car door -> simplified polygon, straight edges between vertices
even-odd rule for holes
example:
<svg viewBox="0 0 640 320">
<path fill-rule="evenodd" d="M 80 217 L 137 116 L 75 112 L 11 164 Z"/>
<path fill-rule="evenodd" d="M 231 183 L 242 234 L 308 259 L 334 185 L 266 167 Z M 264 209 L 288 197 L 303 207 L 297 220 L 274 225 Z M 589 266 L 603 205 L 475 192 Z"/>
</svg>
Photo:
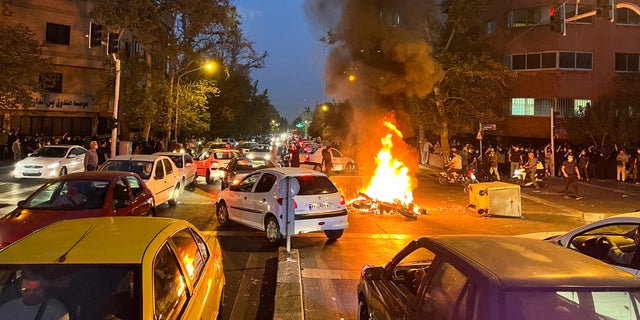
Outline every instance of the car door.
<svg viewBox="0 0 640 320">
<path fill-rule="evenodd" d="M 254 211 L 256 210 L 248 206 L 247 200 L 255 184 L 262 174 L 258 172 L 246 177 L 236 185 L 231 186 L 224 199 L 226 201 L 230 219 L 241 223 L 249 225 L 251 216 L 257 213 L 248 213 L 245 211 Z"/>
<path fill-rule="evenodd" d="M 127 176 L 126 178 L 131 194 L 132 200 L 129 206 L 129 215 L 138 216 L 150 214 L 152 208 L 144 195 L 144 189 L 143 182 L 139 178 L 135 176 Z"/>
<path fill-rule="evenodd" d="M 72 147 L 69 151 L 65 160 L 67 163 L 68 171 L 69 173 L 74 172 L 84 172 L 84 166 L 85 150 L 78 147 Z"/>
<path fill-rule="evenodd" d="M 166 179 L 164 165 L 160 158 L 154 161 L 154 169 L 153 174 L 150 180 L 152 180 L 154 194 L 156 198 L 156 204 L 161 204 L 169 200 L 169 198 L 173 189 L 173 186 L 168 184 Z"/>
<path fill-rule="evenodd" d="M 252 192 L 248 193 L 245 200 L 246 206 L 252 210 L 244 210 L 245 219 L 249 225 L 260 230 L 264 227 L 264 223 L 265 215 L 271 211 L 273 204 L 276 200 L 273 191 L 277 178 L 273 173 L 264 173 L 255 185 Z M 277 215 L 274 211 L 273 213 Z"/>
<path fill-rule="evenodd" d="M 127 216 L 132 214 L 132 210 L 133 198 L 129 184 L 127 180 L 123 179 L 119 179 L 115 184 L 113 190 L 113 194 L 111 198 L 111 207 L 114 211 L 116 216 Z"/>
<path fill-rule="evenodd" d="M 342 154 L 337 150 L 332 148 L 331 151 L 332 163 L 333 167 L 333 171 L 342 171 L 344 170 L 344 166 Z"/>
</svg>

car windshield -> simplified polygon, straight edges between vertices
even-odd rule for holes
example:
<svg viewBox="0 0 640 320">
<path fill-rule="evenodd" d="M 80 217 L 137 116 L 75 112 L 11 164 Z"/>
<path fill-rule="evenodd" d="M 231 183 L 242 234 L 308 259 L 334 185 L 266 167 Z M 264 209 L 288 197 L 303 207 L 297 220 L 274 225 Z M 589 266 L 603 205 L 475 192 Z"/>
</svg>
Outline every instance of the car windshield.
<svg viewBox="0 0 640 320">
<path fill-rule="evenodd" d="M 151 177 L 153 166 L 153 161 L 123 160 L 109 160 L 99 169 L 102 171 L 118 171 L 133 172 L 139 175 L 142 179 L 147 180 Z"/>
<path fill-rule="evenodd" d="M 270 146 L 268 145 L 255 145 L 250 148 L 250 152 L 270 152 Z"/>
<path fill-rule="evenodd" d="M 307 195 L 324 194 L 337 193 L 338 191 L 334 184 L 325 176 L 307 175 L 300 176 L 295 177 L 298 181 L 300 185 L 300 189 L 297 195 Z"/>
<path fill-rule="evenodd" d="M 240 160 L 236 163 L 235 170 L 235 171 L 248 172 L 260 169 L 273 167 L 273 165 L 270 161 L 264 160 L 256 159 L 254 160 Z"/>
<path fill-rule="evenodd" d="M 67 308 L 70 319 L 130 319 L 137 320 L 142 319 L 141 296 L 142 289 L 141 280 L 141 266 L 136 264 L 129 265 L 115 264 L 94 265 L 88 264 L 77 265 L 67 264 L 55 265 L 0 265 L 0 310 L 10 301 L 22 301 L 22 295 L 23 281 L 40 286 L 44 289 L 43 293 L 50 305 L 58 301 Z"/>
<path fill-rule="evenodd" d="M 638 319 L 640 299 L 640 290 L 624 290 L 624 288 L 614 288 L 604 291 L 590 291 L 587 287 L 574 290 L 566 288 L 556 290 L 545 290 L 507 291 L 505 295 L 504 311 L 509 319 L 531 320 L 546 319 Z"/>
<path fill-rule="evenodd" d="M 315 153 L 320 147 L 320 145 L 314 144 L 307 144 L 309 145 L 305 145 L 300 151 L 300 153 L 311 154 Z"/>
<path fill-rule="evenodd" d="M 215 160 L 216 159 L 230 159 L 237 158 L 239 157 L 239 153 L 234 151 L 228 150 L 224 150 L 226 151 L 218 151 L 214 153 Z"/>
<path fill-rule="evenodd" d="M 56 181 L 45 185 L 34 193 L 23 206 L 22 208 L 31 209 L 68 210 L 96 209 L 104 207 L 107 193 L 109 189 L 110 182 L 105 180 L 72 180 L 68 181 Z"/>
<path fill-rule="evenodd" d="M 48 147 L 43 147 L 38 149 L 29 156 L 32 157 L 40 157 L 57 158 L 61 158 L 65 156 L 67 152 L 68 148 Z"/>
</svg>

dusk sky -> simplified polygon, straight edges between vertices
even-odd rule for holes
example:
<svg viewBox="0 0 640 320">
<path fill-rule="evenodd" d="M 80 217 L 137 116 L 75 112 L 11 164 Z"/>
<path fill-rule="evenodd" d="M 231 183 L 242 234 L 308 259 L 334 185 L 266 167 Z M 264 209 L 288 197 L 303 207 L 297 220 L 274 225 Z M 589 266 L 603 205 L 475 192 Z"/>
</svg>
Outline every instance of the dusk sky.
<svg viewBox="0 0 640 320">
<path fill-rule="evenodd" d="M 258 81 L 258 86 L 260 91 L 267 89 L 272 103 L 280 113 L 284 117 L 291 122 L 304 111 L 305 106 L 314 107 L 316 103 L 324 101 L 324 88 L 323 71 L 326 51 L 322 43 L 317 40 L 321 37 L 320 31 L 312 30 L 303 10 L 303 0 L 232 0 L 242 18 L 242 28 L 246 38 L 253 42 L 257 52 L 268 52 L 265 67 L 252 73 L 253 78 Z"/>
</svg>

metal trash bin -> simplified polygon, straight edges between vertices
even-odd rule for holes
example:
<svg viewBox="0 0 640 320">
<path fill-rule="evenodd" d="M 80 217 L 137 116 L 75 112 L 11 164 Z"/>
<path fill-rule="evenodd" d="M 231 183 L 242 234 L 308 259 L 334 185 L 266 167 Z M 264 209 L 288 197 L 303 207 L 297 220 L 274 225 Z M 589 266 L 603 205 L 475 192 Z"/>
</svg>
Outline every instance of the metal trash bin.
<svg viewBox="0 0 640 320">
<path fill-rule="evenodd" d="M 479 214 L 485 214 L 499 216 L 518 217 L 522 217 L 521 212 L 521 193 L 520 186 L 508 183 L 500 182 L 488 182 L 488 183 L 469 184 L 469 207 L 474 207 Z"/>
</svg>

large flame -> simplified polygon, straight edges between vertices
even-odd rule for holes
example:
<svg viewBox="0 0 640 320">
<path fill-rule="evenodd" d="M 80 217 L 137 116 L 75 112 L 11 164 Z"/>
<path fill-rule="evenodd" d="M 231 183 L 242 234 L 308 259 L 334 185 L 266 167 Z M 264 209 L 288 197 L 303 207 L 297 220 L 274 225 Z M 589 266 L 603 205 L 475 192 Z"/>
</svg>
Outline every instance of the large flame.
<svg viewBox="0 0 640 320">
<path fill-rule="evenodd" d="M 412 190 L 413 190 L 412 181 L 409 175 L 409 168 L 401 161 L 393 156 L 392 151 L 394 145 L 393 142 L 394 137 L 401 139 L 403 138 L 402 134 L 395 125 L 388 121 L 384 121 L 384 125 L 389 131 L 381 140 L 382 147 L 375 158 L 376 166 L 373 177 L 370 182 L 369 186 L 366 187 L 363 192 L 370 197 L 383 201 L 392 203 L 396 201 L 399 201 L 406 205 L 413 201 Z"/>
</svg>

